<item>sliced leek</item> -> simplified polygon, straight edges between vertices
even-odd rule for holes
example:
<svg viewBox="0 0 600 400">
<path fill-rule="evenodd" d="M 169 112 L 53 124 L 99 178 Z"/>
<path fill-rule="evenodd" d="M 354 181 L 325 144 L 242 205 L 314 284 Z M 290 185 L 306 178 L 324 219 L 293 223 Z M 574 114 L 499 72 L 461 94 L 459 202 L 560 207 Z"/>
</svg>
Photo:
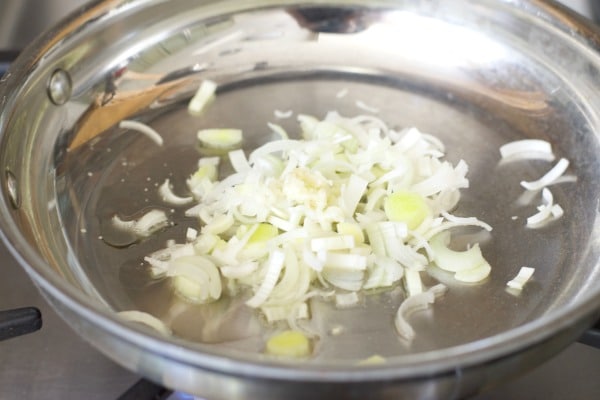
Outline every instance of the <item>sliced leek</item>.
<svg viewBox="0 0 600 400">
<path fill-rule="evenodd" d="M 398 311 L 395 325 L 401 337 L 413 336 L 407 318 L 410 313 L 431 303 L 442 291 L 426 287 L 427 266 L 432 263 L 455 274 L 457 280 L 472 282 L 485 279 L 490 269 L 477 244 L 462 252 L 449 249 L 450 229 L 467 225 L 492 229 L 475 217 L 456 217 L 449 213 L 460 197 L 459 190 L 468 187 L 466 162 L 461 161 L 454 165 L 443 159 L 444 146 L 439 140 L 414 128 L 396 131 L 374 116 L 343 117 L 332 111 L 322 120 L 303 114 L 297 116 L 301 138 L 296 139 L 279 125 L 267 124 L 278 137 L 247 154 L 240 148 L 244 133 L 235 129 L 203 129 L 197 133 L 201 146 L 225 150 L 220 157 L 203 157 L 186 182 L 196 204 L 186 211 L 186 216 L 198 218 L 198 231 L 187 231 L 185 247 L 176 244 L 146 257 L 155 277 L 169 277 L 177 295 L 193 303 L 205 303 L 217 300 L 225 293 L 231 295 L 244 294 L 246 306 L 259 310 L 267 322 L 287 321 L 290 327 L 296 327 L 296 321 L 310 317 L 310 298 L 325 293 L 341 308 L 358 306 L 364 289 L 369 291 L 403 284 L 407 298 Z M 269 339 L 265 352 L 276 355 L 304 356 L 310 352 L 309 340 L 294 330 Z M 161 190 L 166 201 L 184 201 L 171 192 L 168 180 Z M 224 177 L 219 176 L 222 164 L 234 172 Z"/>
</svg>

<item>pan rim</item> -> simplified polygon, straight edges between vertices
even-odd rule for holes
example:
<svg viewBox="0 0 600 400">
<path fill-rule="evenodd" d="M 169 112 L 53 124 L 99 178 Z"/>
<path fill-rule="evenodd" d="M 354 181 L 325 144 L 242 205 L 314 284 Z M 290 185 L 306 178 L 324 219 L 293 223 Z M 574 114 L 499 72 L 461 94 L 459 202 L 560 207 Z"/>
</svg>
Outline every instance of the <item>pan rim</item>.
<svg viewBox="0 0 600 400">
<path fill-rule="evenodd" d="M 201 345 L 192 345 L 176 338 L 166 341 L 159 336 L 132 327 L 123 323 L 115 316 L 93 304 L 88 298 L 50 273 L 47 263 L 39 257 L 18 230 L 6 201 L 1 201 L 0 206 L 0 225 L 3 229 L 0 235 L 12 254 L 42 290 L 93 325 L 135 346 L 167 358 L 196 367 L 235 375 L 256 376 L 264 378 L 276 377 L 288 380 L 340 381 L 361 380 L 404 379 L 450 373 L 458 368 L 466 368 L 498 358 L 502 358 L 548 339 L 557 332 L 569 329 L 578 322 L 597 312 L 600 301 L 600 289 L 583 301 L 492 337 L 449 348 L 401 357 L 407 362 L 391 362 L 387 365 L 365 367 L 332 365 L 327 363 L 313 364 L 285 364 L 251 361 L 250 356 L 236 358 L 234 364 L 230 358 Z M 532 9 L 541 10 L 544 15 L 568 29 L 568 23 L 586 28 L 584 33 L 590 31 L 597 35 L 587 37 L 593 45 L 600 43 L 600 37 L 592 26 L 582 18 L 566 13 L 556 3 L 533 0 L 528 3 Z M 14 75 L 27 74 L 36 59 L 33 55 L 51 38 L 47 34 L 22 56 L 10 70 Z M 11 85 L 19 80 L 14 77 L 5 90 L 10 90 Z M 1 104 L 5 107 L 8 102 L 5 98 Z M 546 326 L 553 326 L 554 330 L 546 330 Z M 322 369 L 327 369 L 327 375 L 323 376 Z M 562 15 L 563 20 L 554 19 Z"/>
</svg>

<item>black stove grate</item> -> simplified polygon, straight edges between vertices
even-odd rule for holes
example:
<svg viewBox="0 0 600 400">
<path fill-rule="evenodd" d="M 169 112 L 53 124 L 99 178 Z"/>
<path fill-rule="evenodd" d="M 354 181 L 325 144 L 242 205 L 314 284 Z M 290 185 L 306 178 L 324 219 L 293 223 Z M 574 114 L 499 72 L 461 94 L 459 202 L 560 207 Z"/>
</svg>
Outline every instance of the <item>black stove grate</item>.
<svg viewBox="0 0 600 400">
<path fill-rule="evenodd" d="M 173 392 L 159 385 L 145 379 L 141 379 L 120 396 L 117 400 L 139 400 L 143 399 L 152 400 L 166 400 Z"/>
<path fill-rule="evenodd" d="M 10 310 L 0 311 L 0 340 L 6 340 L 18 336 L 34 332 L 40 329 L 42 325 L 42 319 L 40 311 L 36 308 L 32 307 L 26 307 Z"/>
<path fill-rule="evenodd" d="M 5 50 L 0 49 L 0 78 L 2 77 L 7 70 L 11 62 L 15 60 L 18 54 L 18 52 L 17 51 Z"/>
</svg>

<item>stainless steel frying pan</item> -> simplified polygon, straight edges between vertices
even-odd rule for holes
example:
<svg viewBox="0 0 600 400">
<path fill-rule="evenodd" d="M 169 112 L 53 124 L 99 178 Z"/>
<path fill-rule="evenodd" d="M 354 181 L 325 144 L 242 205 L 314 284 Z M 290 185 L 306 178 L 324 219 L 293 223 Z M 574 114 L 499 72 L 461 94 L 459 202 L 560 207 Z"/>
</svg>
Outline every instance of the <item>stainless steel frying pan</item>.
<svg viewBox="0 0 600 400">
<path fill-rule="evenodd" d="M 0 84 L 0 148 L 1 182 L 0 223 L 6 244 L 60 314 L 85 338 L 118 363 L 162 384 L 212 399 L 337 397 L 358 398 L 459 398 L 486 389 L 541 363 L 572 342 L 598 317 L 600 306 L 599 224 L 600 32 L 589 23 L 553 2 L 516 0 L 394 1 L 285 1 L 110 0 L 92 3 L 41 37 L 19 57 Z M 236 126 L 248 134 L 247 149 L 271 139 L 265 125 L 276 109 L 322 116 L 331 109 L 346 115 L 361 114 L 357 100 L 379 109 L 378 115 L 393 126 L 416 126 L 441 138 L 447 145 L 449 160 L 467 160 L 471 185 L 463 194 L 457 213 L 476 216 L 495 227 L 481 248 L 493 267 L 490 279 L 479 285 L 463 285 L 441 277 L 450 288 L 444 299 L 410 319 L 419 335 L 410 345 L 394 335 L 392 316 L 403 296 L 401 289 L 368 296 L 360 307 L 338 311 L 326 302 L 314 300 L 309 328 L 320 333 L 313 357 L 304 362 L 279 360 L 262 355 L 263 341 L 272 329 L 233 299 L 202 307 L 183 304 L 164 283 L 149 280 L 139 260 L 170 238 L 179 238 L 193 222 L 178 207 L 171 211 L 177 225 L 136 244 L 112 231 L 107 221 L 116 211 L 129 216 L 159 202 L 154 187 L 168 176 L 180 185 L 199 159 L 194 132 L 203 127 Z M 540 178 L 553 164 L 540 160 L 500 163 L 499 145 L 525 137 L 550 141 L 557 155 L 571 161 L 567 174 L 577 178 L 551 186 L 555 199 L 566 211 L 562 218 L 538 230 L 525 227 L 525 218 L 535 212 L 539 199 L 524 197 L 519 181 Z M 141 309 L 167 321 L 176 334 L 168 338 L 115 317 L 114 310 Z M 217 99 L 199 119 L 186 113 L 187 102 L 204 78 L 218 82 Z M 118 129 L 118 122 L 124 118 L 142 120 L 161 133 L 166 143 L 161 147 L 150 144 L 147 137 Z M 536 268 L 534 278 L 520 294 L 506 292 L 506 284 L 524 264 Z M 385 357 L 384 364 L 361 365 L 356 362 L 377 353 Z M 342 334 L 332 335 L 332 328 L 342 326 Z M 293 121 L 279 121 L 288 128 Z"/>
</svg>

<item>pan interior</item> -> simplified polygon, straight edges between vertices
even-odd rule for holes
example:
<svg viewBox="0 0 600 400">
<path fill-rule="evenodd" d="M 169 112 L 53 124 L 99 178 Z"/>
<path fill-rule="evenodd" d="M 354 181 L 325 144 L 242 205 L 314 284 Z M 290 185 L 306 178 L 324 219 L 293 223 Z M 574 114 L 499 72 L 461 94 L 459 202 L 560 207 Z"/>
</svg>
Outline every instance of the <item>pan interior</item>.
<svg viewBox="0 0 600 400">
<path fill-rule="evenodd" d="M 414 314 L 410 320 L 418 335 L 409 345 L 394 333 L 393 317 L 404 296 L 401 286 L 365 296 L 356 308 L 340 310 L 317 298 L 311 302 L 312 320 L 301 325 L 318 334 L 313 360 L 358 360 L 377 354 L 387 357 L 442 349 L 492 337 L 572 305 L 599 291 L 588 286 L 598 274 L 597 257 L 598 156 L 598 57 L 582 53 L 576 40 L 546 28 L 545 22 L 524 16 L 504 19 L 484 2 L 477 6 L 444 5 L 424 6 L 432 2 L 400 2 L 405 9 L 392 9 L 380 4 L 367 10 L 359 6 L 267 8 L 233 14 L 199 11 L 184 1 L 173 1 L 161 28 L 156 23 L 136 33 L 143 44 L 133 49 L 124 42 L 111 41 L 110 28 L 75 45 L 61 57 L 78 54 L 91 71 L 72 68 L 73 96 L 67 105 L 76 127 L 55 141 L 53 186 L 61 228 L 59 234 L 69 250 L 69 261 L 53 267 L 92 297 L 115 310 L 141 309 L 167 321 L 177 336 L 195 342 L 252 353 L 261 352 L 266 335 L 282 326 L 269 327 L 238 298 L 226 298 L 210 305 L 192 306 L 175 297 L 167 281 L 150 280 L 142 257 L 164 246 L 168 239 L 183 241 L 187 227 L 199 228 L 198 221 L 184 216 L 185 207 L 171 207 L 160 200 L 156 187 L 169 178 L 177 190 L 185 191 L 185 179 L 193 172 L 200 157 L 195 132 L 201 128 L 232 127 L 244 130 L 246 151 L 275 138 L 265 123 L 275 122 L 297 135 L 296 114 L 309 114 L 320 118 L 333 109 L 346 117 L 369 113 L 357 105 L 359 101 L 377 109 L 376 115 L 395 128 L 414 126 L 438 137 L 446 144 L 448 160 L 468 162 L 470 187 L 464 190 L 455 215 L 475 216 L 493 226 L 492 234 L 482 242 L 483 254 L 493 267 L 490 278 L 479 285 L 459 284 L 443 272 L 434 277 L 449 287 L 448 293 L 428 310 Z M 555 199 L 566 211 L 563 217 L 540 229 L 527 229 L 525 222 L 541 202 L 541 193 L 525 193 L 519 182 L 538 179 L 557 162 L 528 160 L 500 163 L 499 146 L 525 137 L 550 141 L 557 157 L 571 161 L 567 174 L 577 178 L 550 187 Z M 158 86 L 166 89 L 127 118 L 143 120 L 163 136 L 164 144 L 158 147 L 143 135 L 118 129 L 115 119 L 98 136 L 67 152 L 66 148 L 94 109 L 93 102 L 109 105 L 115 96 L 129 92 L 149 93 Z M 110 227 L 112 215 L 132 216 L 152 207 L 165 209 L 175 225 L 139 242 L 129 243 Z M 206 78 L 219 83 L 216 99 L 199 118 L 188 115 L 186 106 L 197 85 Z M 535 276 L 521 293 L 510 293 L 505 286 L 523 266 L 535 267 Z M 293 118 L 277 119 L 274 110 L 293 110 Z M 93 52 L 103 42 L 103 52 Z"/>
</svg>

